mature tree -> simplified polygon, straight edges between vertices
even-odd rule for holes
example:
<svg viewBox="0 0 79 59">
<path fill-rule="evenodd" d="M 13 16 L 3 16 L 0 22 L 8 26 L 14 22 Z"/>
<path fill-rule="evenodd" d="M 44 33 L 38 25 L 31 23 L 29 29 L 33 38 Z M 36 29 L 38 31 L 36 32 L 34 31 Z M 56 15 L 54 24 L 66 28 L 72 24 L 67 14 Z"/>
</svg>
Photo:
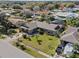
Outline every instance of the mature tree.
<svg viewBox="0 0 79 59">
<path fill-rule="evenodd" d="M 41 21 L 45 21 L 45 19 L 46 15 L 44 14 L 42 14 L 41 17 Z"/>
<path fill-rule="evenodd" d="M 47 6 L 49 10 L 52 10 L 54 7 L 54 5 L 52 4 L 48 4 Z"/>
<path fill-rule="evenodd" d="M 73 46 L 75 50 L 79 50 L 79 45 L 78 44 L 74 44 Z"/>
<path fill-rule="evenodd" d="M 27 19 L 25 18 L 31 18 L 32 14 L 33 15 L 32 11 L 28 10 L 23 10 L 25 11 L 21 12 L 22 15 L 25 20 Z"/>
<path fill-rule="evenodd" d="M 79 22 L 77 18 L 73 18 L 73 19 L 66 20 L 66 24 L 77 27 L 79 26 Z"/>
<path fill-rule="evenodd" d="M 60 4 L 56 3 L 54 6 L 55 9 L 58 9 L 60 6 Z"/>
<path fill-rule="evenodd" d="M 14 9 L 24 9 L 20 6 L 22 5 L 17 4 L 15 4 L 11 7 Z"/>
<path fill-rule="evenodd" d="M 71 8 L 72 8 L 76 5 L 73 3 L 68 3 L 66 6 L 66 7 Z"/>
<path fill-rule="evenodd" d="M 33 6 L 32 5 L 28 5 L 27 4 L 26 9 L 28 9 L 32 10 L 33 8 Z"/>
<path fill-rule="evenodd" d="M 10 7 L 6 4 L 3 4 L 2 3 L 1 8 L 7 8 Z"/>
<path fill-rule="evenodd" d="M 13 29 L 9 29 L 8 31 L 10 34 L 15 33 L 17 33 L 17 31 Z"/>
<path fill-rule="evenodd" d="M 38 6 L 34 6 L 33 9 L 35 11 L 39 11 L 40 9 L 40 7 Z"/>
<path fill-rule="evenodd" d="M 47 3 L 45 2 L 28 2 L 30 3 L 26 3 L 26 8 L 30 9 L 31 10 L 32 10 L 34 6 L 39 6 L 41 10 Z"/>
<path fill-rule="evenodd" d="M 44 34 L 44 30 L 40 28 L 37 29 L 37 30 L 39 34 L 43 35 Z"/>
</svg>

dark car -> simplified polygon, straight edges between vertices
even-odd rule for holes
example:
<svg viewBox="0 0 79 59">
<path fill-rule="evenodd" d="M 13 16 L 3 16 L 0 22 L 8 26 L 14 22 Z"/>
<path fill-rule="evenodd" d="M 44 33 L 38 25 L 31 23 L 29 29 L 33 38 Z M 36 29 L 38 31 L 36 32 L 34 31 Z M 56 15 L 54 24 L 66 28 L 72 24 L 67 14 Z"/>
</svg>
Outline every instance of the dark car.
<svg viewBox="0 0 79 59">
<path fill-rule="evenodd" d="M 67 43 L 68 42 L 62 42 L 58 47 L 56 50 L 56 51 L 59 56 L 60 53 L 61 55 L 63 51 L 65 46 Z"/>
</svg>

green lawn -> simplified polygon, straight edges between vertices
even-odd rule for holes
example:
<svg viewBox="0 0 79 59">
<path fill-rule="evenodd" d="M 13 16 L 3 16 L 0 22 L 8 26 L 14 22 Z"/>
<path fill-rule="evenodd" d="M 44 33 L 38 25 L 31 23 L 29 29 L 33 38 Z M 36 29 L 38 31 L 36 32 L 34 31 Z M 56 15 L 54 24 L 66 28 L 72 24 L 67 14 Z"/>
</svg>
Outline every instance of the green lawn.
<svg viewBox="0 0 79 59">
<path fill-rule="evenodd" d="M 77 54 L 76 53 L 75 58 L 79 58 L 79 54 Z"/>
<path fill-rule="evenodd" d="M 29 48 L 26 48 L 28 49 L 24 51 L 27 53 L 28 53 L 37 58 L 46 58 L 46 57 L 40 54 L 36 51 L 33 50 Z"/>
<path fill-rule="evenodd" d="M 31 49 L 32 48 L 26 48 L 26 50 L 23 50 L 27 53 L 30 54 L 35 57 L 38 58 L 47 58 L 45 56 L 40 54 L 36 51 Z M 10 43 L 12 43 L 12 45 L 13 45 L 20 49 L 21 49 L 20 46 L 16 46 L 16 42 L 14 41 Z"/>
<path fill-rule="evenodd" d="M 73 54 L 68 58 L 79 58 L 79 54 Z"/>
<path fill-rule="evenodd" d="M 34 35 L 36 36 L 31 37 L 31 41 L 30 41 L 27 39 L 23 39 L 23 43 L 26 45 L 28 45 L 32 47 L 40 50 L 50 55 L 52 54 L 53 56 L 55 53 L 55 51 L 59 44 L 60 44 L 60 40 L 54 36 L 50 36 L 46 34 L 42 35 L 36 35 L 38 36 Z M 37 39 L 42 41 L 40 46 L 39 44 L 38 44 Z"/>
</svg>

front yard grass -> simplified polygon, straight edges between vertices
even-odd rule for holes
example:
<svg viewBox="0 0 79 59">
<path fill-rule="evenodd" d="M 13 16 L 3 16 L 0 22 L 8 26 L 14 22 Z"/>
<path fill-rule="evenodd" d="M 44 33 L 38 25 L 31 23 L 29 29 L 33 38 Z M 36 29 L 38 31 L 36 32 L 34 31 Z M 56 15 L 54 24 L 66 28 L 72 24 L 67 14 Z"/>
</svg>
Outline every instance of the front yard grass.
<svg viewBox="0 0 79 59">
<path fill-rule="evenodd" d="M 29 48 L 26 48 L 28 49 L 24 51 L 27 53 L 28 53 L 37 58 L 46 58 L 46 57 L 40 54 L 36 51 L 33 50 Z"/>
<path fill-rule="evenodd" d="M 53 56 L 56 52 L 55 53 L 56 49 L 60 43 L 60 41 L 57 37 L 48 35 L 46 34 L 42 34 L 44 35 L 35 35 L 31 37 L 30 36 L 31 40 L 30 42 L 28 39 L 23 39 L 23 41 L 22 42 L 26 45 L 30 46 L 39 50 Z M 38 44 L 37 40 L 41 40 L 41 45 Z"/>
<path fill-rule="evenodd" d="M 75 57 L 78 58 L 79 58 L 79 54 L 76 54 Z"/>
<path fill-rule="evenodd" d="M 27 53 L 30 54 L 35 57 L 38 58 L 46 58 L 46 57 L 40 54 L 36 51 L 35 51 L 30 48 L 26 48 L 26 50 L 23 50 Z M 16 42 L 14 41 L 10 43 L 12 43 L 12 45 L 13 45 L 20 49 L 21 49 L 20 46 L 16 46 Z"/>
</svg>

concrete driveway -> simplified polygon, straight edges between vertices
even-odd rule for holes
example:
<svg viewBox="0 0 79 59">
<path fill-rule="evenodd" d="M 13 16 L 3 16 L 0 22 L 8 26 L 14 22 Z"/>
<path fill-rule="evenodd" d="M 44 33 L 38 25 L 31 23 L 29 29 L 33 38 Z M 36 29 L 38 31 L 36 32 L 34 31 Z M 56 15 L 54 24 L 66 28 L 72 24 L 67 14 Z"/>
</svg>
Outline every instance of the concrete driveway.
<svg viewBox="0 0 79 59">
<path fill-rule="evenodd" d="M 17 48 L 13 46 L 9 43 L 4 40 L 0 41 L 0 58 L 31 58 L 34 57 L 30 55 Z"/>
</svg>

